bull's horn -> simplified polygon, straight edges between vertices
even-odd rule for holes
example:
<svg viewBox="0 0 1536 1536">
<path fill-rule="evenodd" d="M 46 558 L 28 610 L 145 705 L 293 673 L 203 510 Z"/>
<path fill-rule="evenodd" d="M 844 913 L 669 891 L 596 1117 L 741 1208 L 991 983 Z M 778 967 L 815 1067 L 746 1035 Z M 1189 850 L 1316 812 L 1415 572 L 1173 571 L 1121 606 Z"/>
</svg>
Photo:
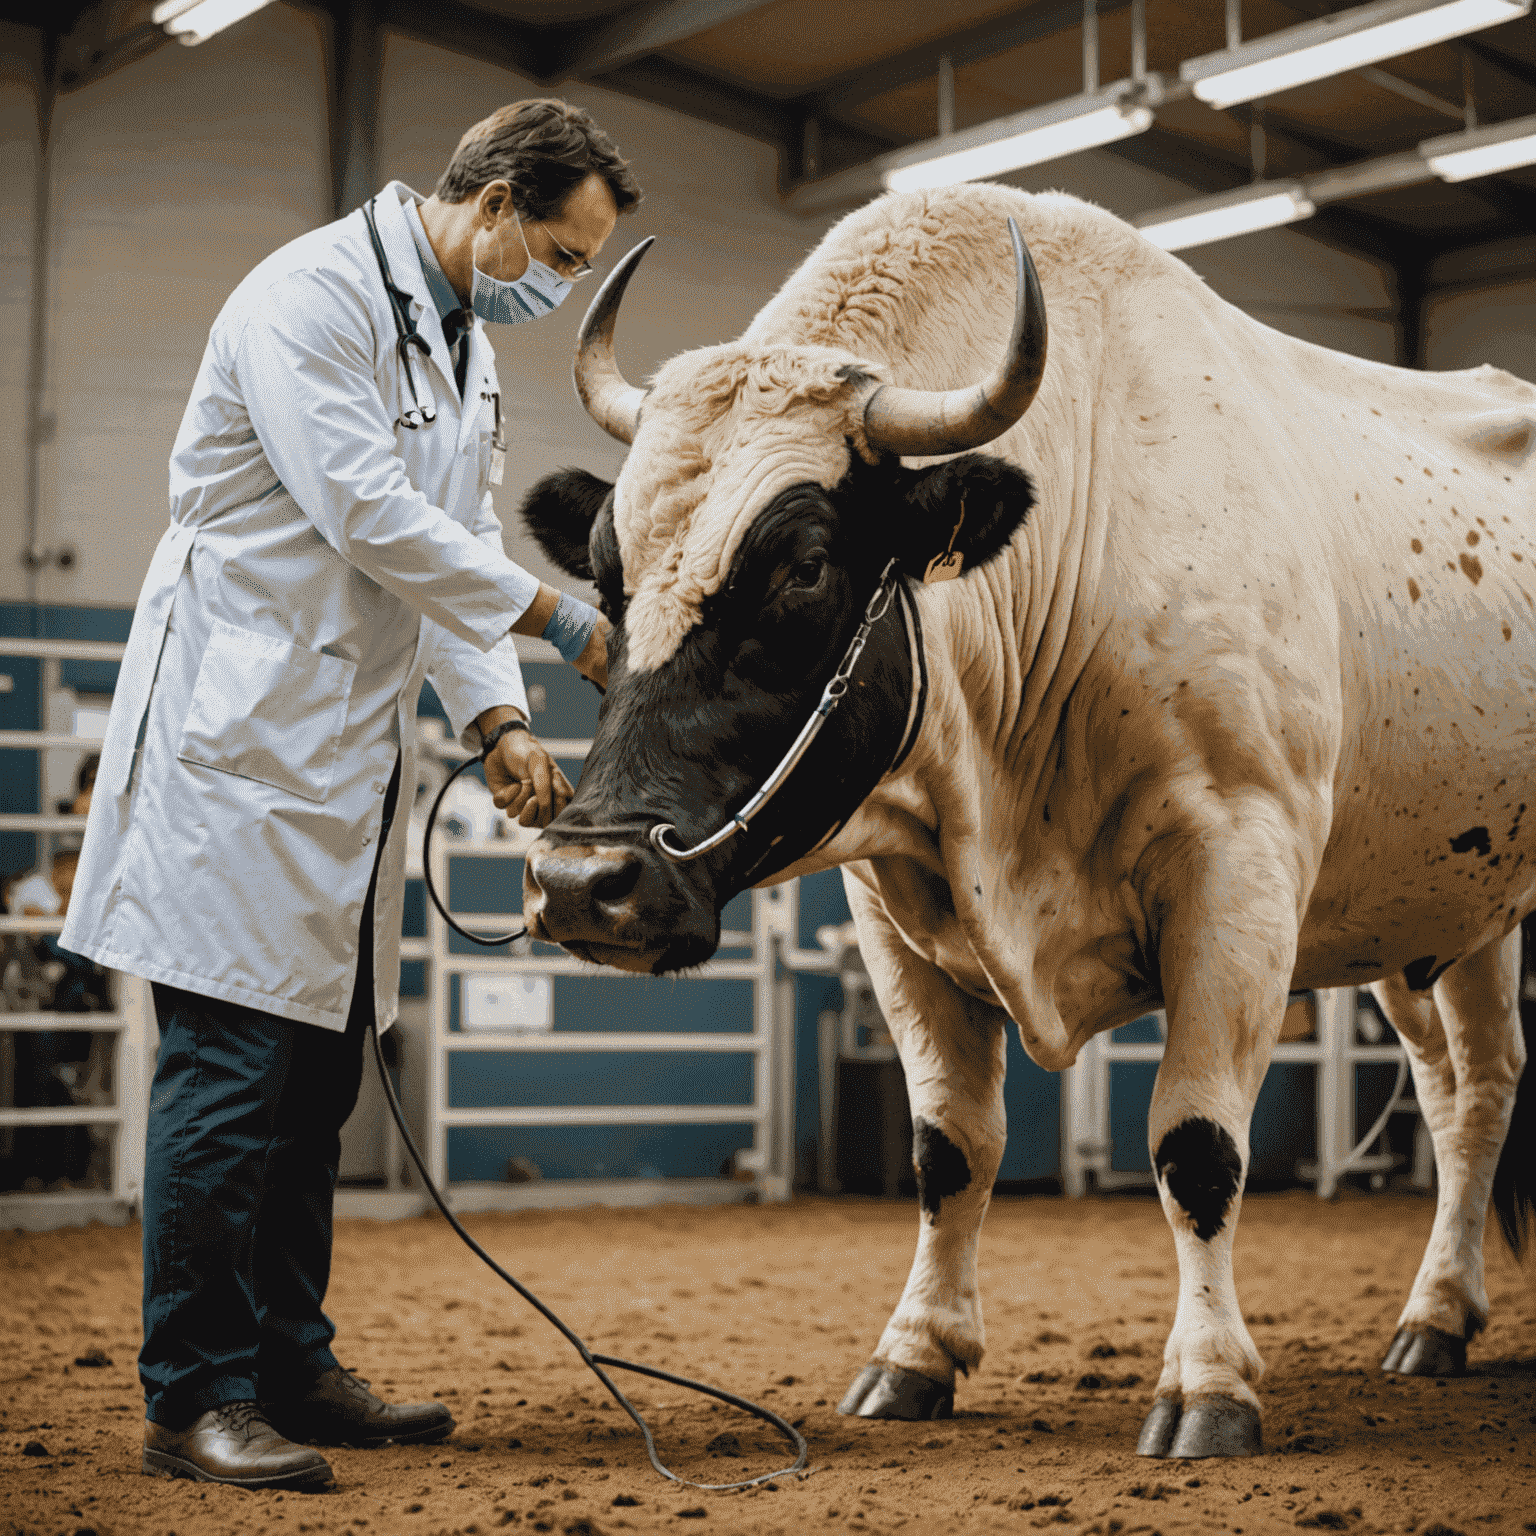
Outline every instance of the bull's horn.
<svg viewBox="0 0 1536 1536">
<path fill-rule="evenodd" d="M 630 278 L 654 240 L 654 235 L 640 242 L 623 257 L 599 288 L 580 326 L 573 375 L 576 392 L 590 415 L 608 434 L 629 445 L 638 429 L 640 409 L 646 392 L 626 382 L 616 363 L 613 339 L 617 312 Z"/>
<path fill-rule="evenodd" d="M 1015 255 L 1016 289 L 1014 322 L 1006 356 L 992 376 L 978 385 L 947 391 L 927 391 L 886 385 L 878 388 L 868 399 L 863 419 L 871 447 L 904 456 L 942 455 L 966 451 L 990 442 L 1012 427 L 1025 413 L 1038 390 L 1044 371 L 1047 349 L 1047 325 L 1044 301 L 1036 270 L 1013 217 L 1007 220 Z"/>
</svg>

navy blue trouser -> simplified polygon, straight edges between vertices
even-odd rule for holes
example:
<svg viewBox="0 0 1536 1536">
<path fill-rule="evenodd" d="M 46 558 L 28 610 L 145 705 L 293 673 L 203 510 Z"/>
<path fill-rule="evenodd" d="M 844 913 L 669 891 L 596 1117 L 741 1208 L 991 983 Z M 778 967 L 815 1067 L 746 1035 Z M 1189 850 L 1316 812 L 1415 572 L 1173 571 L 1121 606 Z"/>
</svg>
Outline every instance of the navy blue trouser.
<svg viewBox="0 0 1536 1536">
<path fill-rule="evenodd" d="M 337 1363 L 330 1346 L 336 1330 L 322 1309 L 331 1263 L 333 1197 L 340 1155 L 340 1131 L 359 1095 L 365 1031 L 373 1022 L 372 932 L 377 856 L 360 926 L 363 938 L 351 1012 L 344 1032 L 327 1030 L 159 984 L 152 986 L 161 1038 L 150 1102 L 143 1216 L 143 1344 L 138 1363 L 150 1420 L 177 1430 L 218 1404 L 298 1393 Z M 388 830 L 400 781 L 398 763 L 384 806 L 384 833 Z"/>
</svg>

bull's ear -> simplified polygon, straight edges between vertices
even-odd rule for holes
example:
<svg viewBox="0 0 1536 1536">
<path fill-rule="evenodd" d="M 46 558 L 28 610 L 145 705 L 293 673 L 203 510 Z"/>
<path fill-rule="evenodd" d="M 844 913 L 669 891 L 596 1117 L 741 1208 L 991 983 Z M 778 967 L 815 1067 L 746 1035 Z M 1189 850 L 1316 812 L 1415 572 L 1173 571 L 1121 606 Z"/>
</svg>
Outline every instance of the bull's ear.
<svg viewBox="0 0 1536 1536">
<path fill-rule="evenodd" d="M 571 576 L 590 582 L 593 578 L 589 542 L 590 528 L 614 486 L 585 471 L 568 468 L 551 473 L 535 484 L 526 495 L 518 511 L 526 527 L 551 561 Z"/>
<path fill-rule="evenodd" d="M 1037 500 L 1028 474 L 996 456 L 969 453 L 933 467 L 911 472 L 904 492 L 909 511 L 903 531 L 903 564 L 910 575 L 920 578 L 935 558 L 949 551 L 962 557 L 965 572 L 990 560 L 1003 551 Z"/>
</svg>

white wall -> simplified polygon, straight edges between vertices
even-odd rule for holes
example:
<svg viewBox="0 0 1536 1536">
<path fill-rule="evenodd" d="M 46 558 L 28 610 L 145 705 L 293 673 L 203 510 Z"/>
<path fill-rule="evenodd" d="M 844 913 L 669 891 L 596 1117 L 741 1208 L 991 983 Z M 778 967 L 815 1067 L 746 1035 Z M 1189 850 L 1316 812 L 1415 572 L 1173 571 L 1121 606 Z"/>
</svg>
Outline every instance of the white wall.
<svg viewBox="0 0 1536 1536">
<path fill-rule="evenodd" d="M 46 571 L 38 583 L 41 601 L 66 603 L 132 603 L 167 517 L 167 458 L 211 323 L 234 284 L 263 256 L 328 215 L 327 138 L 319 35 L 312 17 L 275 5 L 230 32 L 227 46 L 164 47 L 150 57 L 60 100 L 55 111 L 47 408 L 57 416 L 57 433 L 43 455 L 41 540 L 73 539 L 82 555 L 74 572 Z M 9 551 L 0 551 L 0 595 L 11 595 L 19 578 Z"/>
<path fill-rule="evenodd" d="M 1536 382 L 1536 252 L 1536 235 L 1448 255 L 1436 262 L 1430 273 L 1431 286 L 1451 289 L 1426 305 L 1425 337 L 1427 366 L 1438 369 L 1461 369 L 1489 363 Z"/>
<path fill-rule="evenodd" d="M 73 538 L 84 556 L 74 574 L 45 573 L 38 593 L 46 602 L 131 604 L 166 516 L 166 459 L 212 318 L 238 279 L 268 251 L 329 217 L 322 41 L 311 15 L 274 4 L 198 49 L 168 48 L 60 101 L 56 121 L 48 402 L 60 426 L 44 457 L 43 541 Z M 676 350 L 733 337 L 832 221 L 788 215 L 775 194 L 775 151 L 753 139 L 597 88 L 571 88 L 632 159 L 647 199 L 615 232 L 612 255 L 649 233 L 659 237 L 627 297 L 617 342 L 624 369 L 636 382 Z M 1215 290 L 1278 328 L 1373 357 L 1391 358 L 1392 334 L 1385 277 L 1374 263 L 1330 250 L 1294 231 L 1276 231 L 1188 253 Z M 574 335 L 592 286 L 579 287 L 556 317 L 495 332 L 511 448 L 506 483 L 497 497 L 512 555 L 547 577 L 554 576 L 512 521 L 521 492 L 547 470 L 569 463 L 612 475 L 623 454 L 582 412 L 569 383 Z M 392 36 L 386 42 L 378 127 L 379 171 L 428 192 L 466 126 L 500 105 L 540 91 L 534 82 L 460 55 Z M 31 173 L 27 147 L 28 104 L 13 67 L 0 63 L 0 113 L 7 139 L 0 175 L 0 450 L 13 472 L 0 478 L 0 600 L 22 597 L 23 419 Z M 1015 179 L 1034 190 L 1061 186 L 1126 215 L 1189 195 L 1184 187 L 1097 151 Z M 8 43 L 28 36 L 0 30 L 0 61 Z"/>
</svg>

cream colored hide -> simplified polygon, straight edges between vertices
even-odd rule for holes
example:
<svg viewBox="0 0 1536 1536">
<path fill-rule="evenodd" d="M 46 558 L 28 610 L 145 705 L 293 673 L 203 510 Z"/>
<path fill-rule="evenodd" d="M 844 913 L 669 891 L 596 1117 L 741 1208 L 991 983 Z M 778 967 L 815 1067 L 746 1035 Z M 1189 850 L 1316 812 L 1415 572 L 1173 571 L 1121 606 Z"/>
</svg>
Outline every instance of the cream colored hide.
<svg viewBox="0 0 1536 1536">
<path fill-rule="evenodd" d="M 1231 1253 L 1252 1109 L 1292 989 L 1371 983 L 1406 1040 L 1440 1164 L 1440 1211 L 1393 1350 L 1400 1369 L 1440 1371 L 1488 1317 L 1480 1248 L 1490 1181 L 1523 1059 L 1514 992 L 1521 918 L 1536 902 L 1536 714 L 1536 388 L 1494 369 L 1420 375 L 1333 353 L 1269 330 L 1213 295 L 1187 267 L 1108 214 L 1070 198 L 974 186 L 882 198 L 839 224 L 736 343 L 676 357 L 657 376 L 615 498 L 633 665 L 661 666 L 723 578 L 746 526 L 777 493 L 800 481 L 835 487 L 863 442 L 854 391 L 836 373 L 849 360 L 902 386 L 955 389 L 994 366 L 1010 327 L 1013 280 L 1006 216 L 1015 217 L 1040 269 L 1051 331 L 1041 395 L 1021 422 L 989 448 L 1031 472 L 1041 500 L 1006 554 L 964 579 L 918 591 L 931 683 L 922 735 L 899 774 L 881 783 L 835 841 L 789 874 L 841 864 L 864 955 L 902 1055 L 915 1117 L 964 1159 L 942 1200 L 926 1199 L 908 1288 L 844 1409 L 873 1416 L 947 1413 L 957 1368 L 969 1372 L 984 1352 L 976 1266 L 978 1234 L 1004 1144 L 1003 1031 L 1011 1018 L 1035 1062 L 1068 1067 L 1086 1040 L 1166 1001 L 1170 1035 L 1150 1112 L 1149 1141 L 1181 1268 L 1177 1312 L 1141 1449 L 1149 1455 L 1249 1454 L 1260 1447 L 1255 1384 L 1263 1371 L 1232 1286 Z"/>
</svg>

